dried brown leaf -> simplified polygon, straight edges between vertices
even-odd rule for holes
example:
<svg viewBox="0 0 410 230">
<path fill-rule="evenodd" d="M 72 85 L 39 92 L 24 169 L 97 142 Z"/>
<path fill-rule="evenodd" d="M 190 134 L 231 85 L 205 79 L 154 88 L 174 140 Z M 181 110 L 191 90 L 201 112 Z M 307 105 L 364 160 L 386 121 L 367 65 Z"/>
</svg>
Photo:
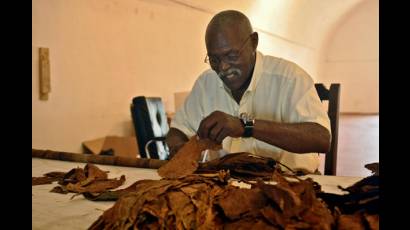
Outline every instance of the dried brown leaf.
<svg viewBox="0 0 410 230">
<path fill-rule="evenodd" d="M 80 193 L 86 193 L 84 192 L 93 193 L 100 193 L 105 191 L 109 189 L 113 189 L 118 187 L 122 185 L 123 184 L 125 180 L 125 176 L 123 174 L 118 181 L 118 179 L 93 180 L 92 183 L 88 183 L 86 186 L 82 186 L 82 185 L 81 181 L 75 184 L 70 183 L 66 185 L 67 190 L 71 192 Z"/>
<path fill-rule="evenodd" d="M 182 192 L 178 191 L 171 191 L 167 193 L 168 202 L 170 207 L 176 218 L 176 220 L 175 218 L 177 228 L 184 229 L 194 229 L 196 228 L 195 221 L 195 209 L 193 204 L 192 203 L 190 198 Z"/>
<path fill-rule="evenodd" d="M 230 170 L 230 175 L 234 178 L 245 180 L 249 180 L 257 178 L 271 179 L 273 173 L 275 169 L 276 163 L 273 159 L 265 157 L 257 156 L 250 153 L 242 152 L 238 153 L 231 153 L 221 158 L 218 158 L 205 163 L 200 164 L 199 168 L 196 173 L 211 172 L 216 172 L 220 170 Z"/>
<path fill-rule="evenodd" d="M 51 190 L 49 191 L 51 192 L 63 194 L 66 194 L 70 192 L 64 187 L 66 186 L 57 186 L 55 187 Z"/>
<path fill-rule="evenodd" d="M 377 162 L 373 163 L 367 164 L 365 166 L 366 169 L 370 170 L 373 174 L 374 175 L 378 176 L 379 174 L 379 163 Z"/>
<path fill-rule="evenodd" d="M 197 136 L 193 136 L 175 155 L 172 159 L 158 169 L 158 173 L 161 177 L 165 178 L 174 179 L 191 174 L 198 168 L 198 161 L 200 157 L 202 151 L 208 149 L 217 150 L 221 148 L 221 145 L 213 142 L 207 139 L 197 139 Z"/>
<path fill-rule="evenodd" d="M 371 230 L 379 230 L 379 215 L 377 214 L 372 215 L 370 214 L 365 213 L 362 215 L 364 215 L 366 222 L 367 220 L 368 225 Z"/>
<path fill-rule="evenodd" d="M 269 205 L 267 206 L 265 206 L 261 211 L 262 216 L 265 217 L 266 220 L 273 225 L 278 226 L 282 227 L 283 229 L 286 225 L 286 220 L 284 217 L 282 212 L 273 207 Z"/>
<path fill-rule="evenodd" d="M 60 179 L 56 178 L 49 177 L 43 176 L 45 177 L 32 177 L 32 186 L 39 185 L 50 184 L 55 181 L 57 181 Z"/>
<path fill-rule="evenodd" d="M 32 186 L 37 185 L 50 184 L 55 181 L 59 181 L 63 179 L 63 178 L 66 173 L 64 172 L 60 172 L 54 171 L 56 172 L 50 172 L 45 174 L 41 177 L 32 177 Z"/>
<path fill-rule="evenodd" d="M 84 168 L 85 175 L 89 178 L 99 179 L 103 180 L 108 178 L 107 172 L 103 171 L 93 164 L 87 163 L 85 167 Z"/>
<path fill-rule="evenodd" d="M 278 184 L 274 185 L 266 184 L 261 181 L 258 181 L 258 186 L 268 198 L 274 202 L 280 209 L 284 213 L 285 218 L 289 218 L 293 216 L 296 216 L 303 210 L 302 201 L 298 195 L 291 189 L 284 186 Z"/>
<path fill-rule="evenodd" d="M 45 176 L 54 178 L 58 178 L 60 179 L 64 178 L 64 177 L 67 173 L 68 172 L 53 171 L 54 172 L 50 172 L 43 175 Z"/>
<path fill-rule="evenodd" d="M 241 189 L 230 187 L 223 196 L 220 197 L 217 203 L 223 210 L 226 217 L 232 220 L 240 218 L 243 215 L 248 214 L 252 216 L 258 216 L 259 210 L 265 206 L 267 200 L 263 193 L 258 188 L 252 189 Z"/>
<path fill-rule="evenodd" d="M 74 184 L 81 181 L 85 180 L 87 178 L 85 174 L 84 169 L 78 167 L 72 169 L 68 172 L 66 174 L 61 181 L 58 183 L 62 185 L 66 185 L 69 183 L 74 183 Z"/>
<path fill-rule="evenodd" d="M 364 222 L 363 224 L 362 218 L 360 213 L 357 213 L 353 215 L 343 215 L 345 214 L 340 215 L 337 221 L 337 229 L 340 230 L 351 230 L 353 229 L 358 230 L 365 229 Z"/>
</svg>

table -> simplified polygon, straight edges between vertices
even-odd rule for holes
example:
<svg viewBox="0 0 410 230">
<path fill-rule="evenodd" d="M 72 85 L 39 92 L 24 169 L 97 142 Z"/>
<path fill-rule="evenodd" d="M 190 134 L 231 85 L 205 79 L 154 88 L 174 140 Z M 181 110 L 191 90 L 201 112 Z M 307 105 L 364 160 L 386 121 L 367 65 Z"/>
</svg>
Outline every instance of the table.
<svg viewBox="0 0 410 230">
<path fill-rule="evenodd" d="M 56 186 L 56 181 L 52 184 L 32 186 L 32 229 L 54 229 L 58 230 L 71 229 L 87 229 L 101 214 L 115 203 L 114 201 L 102 201 L 96 202 L 87 200 L 82 196 L 76 196 L 71 200 L 73 193 L 65 194 L 51 193 L 50 190 Z M 138 180 L 145 179 L 160 179 L 155 169 L 150 169 L 136 168 L 95 164 L 101 169 L 105 171 L 109 171 L 108 178 L 118 178 L 122 175 L 126 175 L 126 181 L 119 189 L 127 187 Z M 52 171 L 59 171 L 66 172 L 75 167 L 84 167 L 86 163 L 60 161 L 36 158 L 32 158 L 32 176 L 37 177 Z M 321 175 L 307 175 L 322 186 L 322 190 L 329 193 L 344 194 L 337 186 L 347 187 L 364 178 L 362 177 L 322 176 Z"/>
</svg>

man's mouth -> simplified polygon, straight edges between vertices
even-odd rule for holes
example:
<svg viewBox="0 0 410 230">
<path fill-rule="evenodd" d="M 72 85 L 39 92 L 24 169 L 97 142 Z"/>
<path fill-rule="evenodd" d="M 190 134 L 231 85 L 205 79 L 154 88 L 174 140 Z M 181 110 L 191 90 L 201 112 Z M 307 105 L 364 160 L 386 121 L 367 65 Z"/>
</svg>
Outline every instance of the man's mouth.
<svg viewBox="0 0 410 230">
<path fill-rule="evenodd" d="M 236 74 L 232 73 L 228 75 L 226 75 L 226 77 L 229 81 L 230 80 L 237 76 Z"/>
<path fill-rule="evenodd" d="M 225 72 L 218 73 L 220 74 L 218 75 L 223 79 L 229 80 L 230 81 L 234 80 L 239 77 L 241 73 L 240 70 L 235 69 Z"/>
</svg>

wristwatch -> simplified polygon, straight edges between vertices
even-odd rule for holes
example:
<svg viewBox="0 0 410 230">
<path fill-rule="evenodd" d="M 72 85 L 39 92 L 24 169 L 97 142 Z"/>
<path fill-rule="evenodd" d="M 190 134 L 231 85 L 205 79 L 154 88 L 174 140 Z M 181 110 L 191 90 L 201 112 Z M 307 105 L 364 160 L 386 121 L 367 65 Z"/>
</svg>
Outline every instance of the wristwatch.
<svg viewBox="0 0 410 230">
<path fill-rule="evenodd" d="M 254 117 L 246 113 L 241 113 L 239 117 L 240 121 L 241 121 L 244 128 L 244 132 L 242 137 L 252 137 L 254 124 L 255 122 Z"/>
</svg>

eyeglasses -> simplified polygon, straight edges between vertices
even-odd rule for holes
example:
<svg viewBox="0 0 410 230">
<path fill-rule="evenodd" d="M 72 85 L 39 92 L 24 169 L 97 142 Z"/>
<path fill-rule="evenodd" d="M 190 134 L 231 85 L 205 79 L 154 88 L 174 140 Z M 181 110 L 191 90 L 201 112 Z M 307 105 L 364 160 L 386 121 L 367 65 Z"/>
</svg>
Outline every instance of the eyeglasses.
<svg viewBox="0 0 410 230">
<path fill-rule="evenodd" d="M 232 64 L 236 64 L 239 60 L 241 54 L 247 42 L 251 36 L 252 34 L 248 36 L 248 37 L 243 44 L 241 48 L 237 51 L 232 51 L 227 54 L 220 57 L 216 57 L 212 56 L 211 57 L 207 55 L 206 56 L 204 60 L 204 62 L 211 65 L 212 66 L 218 66 L 222 60 L 225 63 Z"/>
</svg>

